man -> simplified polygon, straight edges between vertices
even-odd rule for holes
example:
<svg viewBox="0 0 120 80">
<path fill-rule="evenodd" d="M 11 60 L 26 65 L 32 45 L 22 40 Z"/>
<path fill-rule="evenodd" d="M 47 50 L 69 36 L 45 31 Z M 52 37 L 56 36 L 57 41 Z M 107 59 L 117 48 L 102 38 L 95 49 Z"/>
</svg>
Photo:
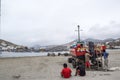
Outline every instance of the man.
<svg viewBox="0 0 120 80">
<path fill-rule="evenodd" d="M 106 72 L 108 69 L 108 59 L 109 53 L 108 53 L 104 50 L 103 50 L 104 62 L 104 68 Z"/>
<path fill-rule="evenodd" d="M 80 62 L 78 66 L 76 68 L 75 76 L 80 75 L 81 76 L 85 76 L 86 75 L 85 66 L 83 62 Z"/>
<path fill-rule="evenodd" d="M 85 55 L 85 64 L 86 68 L 89 68 L 90 70 L 90 62 L 89 62 L 91 55 L 87 52 Z"/>
<path fill-rule="evenodd" d="M 63 66 L 64 67 L 61 72 L 61 76 L 64 78 L 70 78 L 71 76 L 71 74 L 72 72 L 70 68 L 68 68 L 66 63 L 64 63 Z"/>
</svg>

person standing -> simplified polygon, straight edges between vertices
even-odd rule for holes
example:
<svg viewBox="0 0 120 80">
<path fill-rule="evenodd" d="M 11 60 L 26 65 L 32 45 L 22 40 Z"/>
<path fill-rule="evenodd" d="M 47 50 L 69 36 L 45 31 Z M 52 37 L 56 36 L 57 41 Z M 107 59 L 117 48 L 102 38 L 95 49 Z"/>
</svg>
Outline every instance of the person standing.
<svg viewBox="0 0 120 80">
<path fill-rule="evenodd" d="M 85 64 L 86 68 L 89 68 L 90 70 L 90 61 L 89 63 L 91 55 L 87 52 L 85 55 Z"/>
<path fill-rule="evenodd" d="M 70 78 L 71 76 L 72 71 L 70 70 L 72 69 L 68 68 L 66 63 L 64 63 L 63 66 L 63 68 L 61 72 L 61 76 L 64 78 Z"/>
<path fill-rule="evenodd" d="M 106 52 L 106 50 L 103 50 L 104 63 L 104 68 L 106 72 L 108 69 L 108 59 L 109 53 Z"/>
</svg>

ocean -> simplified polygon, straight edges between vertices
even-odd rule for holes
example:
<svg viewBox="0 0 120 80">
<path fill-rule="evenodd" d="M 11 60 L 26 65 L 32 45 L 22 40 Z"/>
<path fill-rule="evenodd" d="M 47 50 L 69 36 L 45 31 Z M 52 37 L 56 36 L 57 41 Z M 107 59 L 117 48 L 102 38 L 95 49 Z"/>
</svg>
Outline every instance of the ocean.
<svg viewBox="0 0 120 80">
<path fill-rule="evenodd" d="M 58 53 L 65 54 L 63 53 L 68 53 L 68 51 L 64 51 L 60 52 L 3 52 L 0 54 L 0 58 L 13 57 L 23 57 L 36 56 L 47 56 L 48 53 L 52 54 L 53 53 L 56 55 L 58 55 Z"/>
<path fill-rule="evenodd" d="M 69 53 L 69 51 L 64 51 L 60 52 L 3 52 L 0 54 L 0 58 L 13 57 L 23 57 L 36 56 L 47 56 L 48 53 L 52 54 L 53 53 L 56 55 L 58 55 L 58 53 L 64 54 L 65 53 Z M 120 52 L 120 49 L 107 49 L 108 54 L 109 53 L 113 52 L 111 53 L 116 52 Z"/>
</svg>

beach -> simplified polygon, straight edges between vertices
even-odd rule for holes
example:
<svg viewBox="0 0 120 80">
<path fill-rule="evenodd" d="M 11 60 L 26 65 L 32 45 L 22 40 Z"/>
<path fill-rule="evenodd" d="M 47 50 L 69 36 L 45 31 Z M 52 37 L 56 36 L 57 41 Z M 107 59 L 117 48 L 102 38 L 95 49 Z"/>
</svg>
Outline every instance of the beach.
<svg viewBox="0 0 120 80">
<path fill-rule="evenodd" d="M 74 76 L 75 74 L 75 69 L 73 69 L 71 64 L 67 62 L 67 61 L 70 56 L 64 57 L 66 56 L 48 56 L 26 57 L 17 57 L 11 58 L 13 57 L 7 58 L 0 58 L 0 80 L 64 80 L 60 75 L 60 73 L 63 67 L 63 63 L 67 63 L 68 65 L 72 70 L 72 77 L 65 80 L 120 80 L 120 69 L 119 71 L 120 65 L 120 52 L 119 50 L 115 50 L 115 51 L 110 50 L 109 53 L 109 68 L 113 69 L 113 71 L 107 71 L 109 72 L 101 71 L 86 71 L 86 76 L 82 77 L 78 76 Z"/>
</svg>

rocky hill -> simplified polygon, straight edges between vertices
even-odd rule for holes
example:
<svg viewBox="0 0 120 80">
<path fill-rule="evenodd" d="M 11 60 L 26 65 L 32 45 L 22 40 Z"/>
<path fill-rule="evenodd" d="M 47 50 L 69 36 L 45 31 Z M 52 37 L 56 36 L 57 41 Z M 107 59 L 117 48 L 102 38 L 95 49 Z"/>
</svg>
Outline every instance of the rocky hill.
<svg viewBox="0 0 120 80">
<path fill-rule="evenodd" d="M 115 40 L 116 40 L 118 39 L 109 38 L 108 39 L 104 39 L 103 42 L 111 42 Z"/>
<path fill-rule="evenodd" d="M 18 45 L 8 41 L 0 39 L 0 50 L 5 51 L 11 51 L 20 52 L 27 51 L 29 49 L 25 46 Z"/>
<path fill-rule="evenodd" d="M 85 42 L 87 45 L 89 41 L 90 42 L 91 41 L 95 43 L 93 44 L 106 44 L 112 46 L 120 46 L 120 38 L 115 39 L 111 38 L 106 39 L 102 40 L 89 38 L 81 41 Z M 72 41 L 68 43 L 64 44 L 64 46 L 71 47 L 69 46 L 73 44 L 77 41 L 75 40 L 73 41 Z"/>
<path fill-rule="evenodd" d="M 41 46 L 37 45 L 37 46 L 32 47 L 32 50 L 30 49 L 27 48 L 29 47 L 14 44 L 14 43 L 0 39 L 0 51 L 1 49 L 7 51 L 5 50 L 10 51 L 15 51 L 19 52 L 28 51 L 35 51 L 35 49 L 39 52 L 41 50 L 54 52 L 57 51 L 68 51 L 70 46 L 70 45 L 74 44 L 77 40 L 72 41 L 68 43 L 60 45 L 55 45 Z M 113 47 L 114 46 L 120 46 L 120 38 L 115 39 L 109 38 L 110 39 L 101 40 L 89 38 L 87 39 L 81 41 L 83 41 L 87 43 L 87 42 L 91 41 L 95 43 L 96 44 L 100 43 L 104 43 L 108 45 Z"/>
<path fill-rule="evenodd" d="M 59 45 L 57 46 L 46 48 L 46 51 L 54 52 L 59 51 L 68 51 L 68 47 L 63 45 Z"/>
<path fill-rule="evenodd" d="M 0 45 L 1 47 L 14 46 L 19 46 L 11 42 L 4 40 L 0 39 Z"/>
</svg>

